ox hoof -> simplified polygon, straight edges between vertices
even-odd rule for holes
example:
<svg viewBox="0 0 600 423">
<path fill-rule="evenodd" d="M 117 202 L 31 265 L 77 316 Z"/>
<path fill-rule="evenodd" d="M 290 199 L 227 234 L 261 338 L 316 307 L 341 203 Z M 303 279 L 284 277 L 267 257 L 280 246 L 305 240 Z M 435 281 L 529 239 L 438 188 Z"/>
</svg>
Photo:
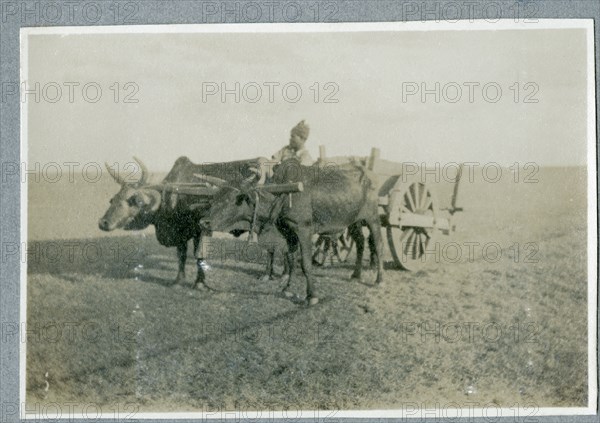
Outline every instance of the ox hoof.
<svg viewBox="0 0 600 423">
<path fill-rule="evenodd" d="M 317 297 L 310 297 L 308 300 L 308 304 L 309 306 L 313 306 L 319 303 L 319 298 Z"/>
<path fill-rule="evenodd" d="M 362 273 L 354 272 L 352 273 L 350 278 L 352 279 L 361 280 L 361 274 Z"/>
<path fill-rule="evenodd" d="M 195 286 L 192 288 L 201 292 L 205 292 L 209 291 L 209 287 L 203 282 L 196 283 Z"/>
<path fill-rule="evenodd" d="M 282 291 L 283 296 L 286 298 L 290 299 L 295 297 L 294 293 L 286 289 Z"/>
<path fill-rule="evenodd" d="M 282 275 L 281 280 L 279 280 L 283 283 L 286 283 L 287 284 L 290 278 L 290 276 L 286 274 L 287 275 Z"/>
<path fill-rule="evenodd" d="M 269 281 L 270 280 L 271 280 L 270 276 L 268 275 L 264 275 L 258 278 L 260 282 L 265 283 Z"/>
</svg>

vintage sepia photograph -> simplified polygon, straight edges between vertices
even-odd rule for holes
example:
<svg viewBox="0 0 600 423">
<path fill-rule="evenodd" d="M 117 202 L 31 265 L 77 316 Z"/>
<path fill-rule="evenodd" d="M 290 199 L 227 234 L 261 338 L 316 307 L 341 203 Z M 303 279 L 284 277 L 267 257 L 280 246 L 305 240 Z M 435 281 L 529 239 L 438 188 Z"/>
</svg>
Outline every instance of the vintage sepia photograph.
<svg viewBox="0 0 600 423">
<path fill-rule="evenodd" d="M 493 21 L 355 23 L 235 24 L 40 27 L 20 29 L 21 81 L 13 93 L 21 102 L 21 162 L 5 166 L 2 175 L 19 179 L 22 189 L 21 241 L 6 253 L 21 260 L 21 417 L 257 419 L 518 417 L 597 413 L 597 195 L 594 32 L 592 20 Z"/>
</svg>

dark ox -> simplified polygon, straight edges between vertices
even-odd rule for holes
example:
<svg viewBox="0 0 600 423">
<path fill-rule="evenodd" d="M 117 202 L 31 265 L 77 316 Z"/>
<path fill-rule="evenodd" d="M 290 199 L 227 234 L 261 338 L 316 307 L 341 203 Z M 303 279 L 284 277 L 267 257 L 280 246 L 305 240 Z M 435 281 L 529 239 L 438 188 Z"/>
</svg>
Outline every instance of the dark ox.
<svg viewBox="0 0 600 423">
<path fill-rule="evenodd" d="M 185 282 L 185 267 L 189 240 L 193 238 L 194 254 L 196 258 L 203 233 L 199 224 L 200 220 L 209 209 L 209 204 L 197 196 L 171 193 L 164 191 L 165 184 L 203 182 L 218 186 L 222 184 L 238 185 L 248 178 L 253 178 L 263 159 L 209 164 L 194 164 L 186 157 L 180 157 L 160 185 L 151 185 L 147 183 L 148 171 L 145 165 L 138 159 L 134 158 L 140 167 L 142 175 L 138 182 L 128 182 L 107 165 L 108 172 L 121 186 L 120 190 L 110 201 L 110 207 L 99 221 L 99 228 L 104 231 L 111 231 L 116 229 L 133 230 L 141 230 L 151 225 L 155 226 L 156 237 L 160 244 L 169 247 L 176 247 L 179 261 L 179 269 L 175 283 Z M 199 282 L 203 288 L 205 278 L 202 258 L 197 258 L 197 275 L 193 286 L 197 287 Z"/>
<path fill-rule="evenodd" d="M 357 247 L 356 263 L 352 278 L 361 279 L 362 259 L 365 244 L 361 225 L 366 224 L 370 230 L 377 268 L 376 284 L 383 280 L 381 230 L 378 209 L 378 196 L 373 176 L 362 166 L 352 164 L 326 169 L 316 165 L 308 167 L 300 165 L 297 160 L 293 159 L 284 162 L 276 168 L 273 177 L 273 182 L 278 183 L 303 182 L 304 192 L 274 196 L 256 186 L 252 187 L 223 187 L 213 199 L 210 210 L 203 218 L 204 224 L 217 231 L 228 231 L 240 221 L 250 222 L 263 220 L 271 222 L 286 240 L 291 255 L 300 247 L 302 268 L 307 284 L 307 300 L 309 304 L 318 304 L 318 297 L 312 273 L 312 234 L 338 234 L 348 227 Z M 289 297 L 290 277 L 283 292 Z"/>
</svg>

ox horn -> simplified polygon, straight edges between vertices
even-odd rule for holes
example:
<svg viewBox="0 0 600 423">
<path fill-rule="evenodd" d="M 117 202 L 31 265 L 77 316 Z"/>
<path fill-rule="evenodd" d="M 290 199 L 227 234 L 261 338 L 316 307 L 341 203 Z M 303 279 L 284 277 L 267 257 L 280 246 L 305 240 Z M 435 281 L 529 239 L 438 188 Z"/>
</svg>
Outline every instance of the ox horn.
<svg viewBox="0 0 600 423">
<path fill-rule="evenodd" d="M 140 178 L 136 184 L 139 185 L 144 185 L 147 181 L 148 177 L 148 173 L 149 173 L 147 168 L 142 161 L 138 158 L 134 156 L 133 157 L 133 158 L 137 163 L 140 167 L 142 174 Z"/>
<path fill-rule="evenodd" d="M 110 166 L 107 162 L 105 162 L 105 166 L 110 175 L 114 178 L 117 183 L 121 185 L 125 185 L 126 183 L 126 181 L 120 176 L 118 172 L 117 172 L 113 169 Z"/>
<path fill-rule="evenodd" d="M 227 181 L 220 178 L 208 175 L 202 174 L 198 174 L 194 173 L 193 176 L 202 180 L 218 187 L 223 187 L 229 184 Z"/>
</svg>

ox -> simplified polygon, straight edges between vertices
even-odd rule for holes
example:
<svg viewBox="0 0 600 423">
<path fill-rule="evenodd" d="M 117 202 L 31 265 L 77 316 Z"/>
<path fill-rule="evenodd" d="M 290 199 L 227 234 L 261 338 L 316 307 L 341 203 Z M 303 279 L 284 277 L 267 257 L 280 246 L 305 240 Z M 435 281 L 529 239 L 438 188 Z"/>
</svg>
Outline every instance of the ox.
<svg viewBox="0 0 600 423">
<path fill-rule="evenodd" d="M 253 178 L 264 159 L 208 164 L 194 164 L 186 157 L 180 157 L 160 185 L 148 185 L 148 169 L 139 159 L 134 158 L 140 167 L 142 175 L 137 182 L 129 182 L 107 165 L 107 169 L 110 174 L 121 187 L 120 191 L 110 200 L 110 206 L 98 224 L 102 231 L 111 231 L 116 229 L 133 230 L 141 230 L 151 225 L 155 226 L 156 237 L 160 244 L 169 247 L 176 246 L 179 263 L 178 272 L 175 283 L 185 282 L 185 267 L 189 240 L 193 238 L 194 254 L 197 259 L 197 274 L 193 287 L 205 287 L 204 263 L 198 251 L 203 232 L 199 224 L 200 220 L 209 208 L 208 202 L 204 201 L 196 196 L 165 192 L 164 187 L 169 184 L 205 182 L 214 186 L 225 184 L 238 185 L 248 178 Z"/>
<path fill-rule="evenodd" d="M 297 160 L 291 159 L 284 162 L 275 169 L 272 182 L 279 183 L 303 182 L 304 192 L 274 196 L 256 186 L 223 187 L 213 198 L 210 210 L 202 219 L 203 225 L 217 231 L 227 231 L 240 221 L 253 222 L 260 220 L 270 221 L 286 240 L 290 255 L 300 248 L 302 269 L 307 282 L 307 300 L 310 305 L 317 304 L 319 300 L 312 273 L 312 235 L 316 233 L 338 234 L 347 227 L 357 246 L 357 254 L 355 267 L 351 277 L 360 279 L 364 246 L 364 237 L 361 230 L 363 223 L 370 229 L 377 267 L 376 283 L 380 283 L 383 279 L 381 230 L 376 185 L 372 175 L 362 166 L 352 164 L 325 170 L 319 166 L 301 166 Z M 287 297 L 292 295 L 288 290 L 290 286 L 290 277 L 283 291 Z"/>
</svg>

